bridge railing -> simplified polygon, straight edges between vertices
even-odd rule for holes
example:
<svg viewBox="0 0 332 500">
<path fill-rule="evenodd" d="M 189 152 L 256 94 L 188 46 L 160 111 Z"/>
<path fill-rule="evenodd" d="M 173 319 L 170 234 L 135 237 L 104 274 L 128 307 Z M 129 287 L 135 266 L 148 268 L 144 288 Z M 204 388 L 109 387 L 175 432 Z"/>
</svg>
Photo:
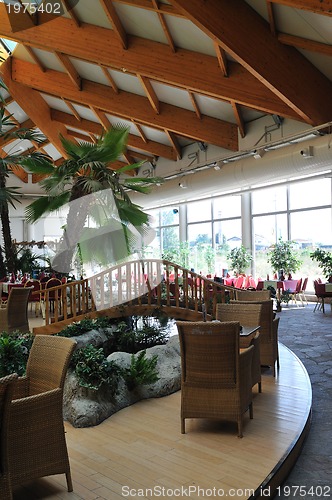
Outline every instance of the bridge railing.
<svg viewBox="0 0 332 500">
<path fill-rule="evenodd" d="M 44 313 L 46 325 L 47 324 L 69 319 L 73 321 L 80 316 L 95 311 L 128 305 L 154 305 L 158 307 L 164 305 L 194 310 L 215 318 L 216 304 L 234 298 L 234 288 L 221 284 L 169 261 L 154 259 L 139 259 L 118 264 L 91 277 L 82 280 L 70 282 L 43 291 Z"/>
</svg>

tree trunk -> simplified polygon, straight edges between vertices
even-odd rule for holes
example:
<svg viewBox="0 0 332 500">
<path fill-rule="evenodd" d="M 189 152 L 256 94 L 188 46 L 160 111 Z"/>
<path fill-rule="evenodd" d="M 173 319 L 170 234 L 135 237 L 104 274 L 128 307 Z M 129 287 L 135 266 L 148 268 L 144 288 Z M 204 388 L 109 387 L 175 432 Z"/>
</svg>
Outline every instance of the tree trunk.
<svg viewBox="0 0 332 500">
<path fill-rule="evenodd" d="M 16 272 L 16 253 L 12 241 L 10 223 L 8 205 L 5 201 L 4 203 L 3 201 L 1 209 L 1 219 L 3 239 L 5 254 L 7 269 L 9 273 Z M 0 189 L 5 191 L 6 187 L 6 180 L 4 176 L 0 174 Z"/>
</svg>

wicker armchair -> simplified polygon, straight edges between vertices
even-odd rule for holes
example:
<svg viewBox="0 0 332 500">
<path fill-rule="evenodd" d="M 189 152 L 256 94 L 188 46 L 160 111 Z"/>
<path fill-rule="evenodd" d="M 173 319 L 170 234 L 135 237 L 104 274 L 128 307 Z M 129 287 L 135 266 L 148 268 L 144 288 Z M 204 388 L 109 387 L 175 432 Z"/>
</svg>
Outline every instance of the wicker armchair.
<svg viewBox="0 0 332 500">
<path fill-rule="evenodd" d="M 19 331 L 23 333 L 29 332 L 28 311 L 28 301 L 33 287 L 20 288 L 18 287 L 13 287 L 10 292 L 6 306 L 0 308 L 0 331 L 4 331 L 11 333 L 15 331 Z"/>
<path fill-rule="evenodd" d="M 239 301 L 258 301 L 267 300 L 271 298 L 271 294 L 270 290 L 235 290 L 235 299 Z"/>
<path fill-rule="evenodd" d="M 250 418 L 253 418 L 251 380 L 251 363 L 253 351 L 252 346 L 240 353 L 239 348 L 239 336 L 240 326 L 238 322 L 219 323 L 207 322 L 189 322 L 177 321 L 180 342 L 182 371 L 181 380 L 181 432 L 185 434 L 185 418 L 201 418 L 236 421 L 238 426 L 238 436 L 243 437 L 243 415 L 249 408 Z"/>
<path fill-rule="evenodd" d="M 216 319 L 222 322 L 227 321 L 239 321 L 240 325 L 249 326 L 256 326 L 260 325 L 261 311 L 261 305 L 256 303 L 251 303 L 247 306 L 244 306 L 236 301 L 233 301 L 231 304 L 219 303 L 216 308 Z M 260 348 L 260 334 L 258 331 L 255 336 L 248 339 L 248 337 L 240 337 L 240 348 L 243 349 L 253 345 L 254 347 L 252 361 L 252 370 L 251 374 L 252 384 L 252 388 L 258 383 L 258 390 L 261 394 L 262 390 L 261 363 Z"/>
<path fill-rule="evenodd" d="M 11 486 L 8 459 L 8 428 L 10 416 L 10 404 L 14 385 L 17 380 L 17 374 L 13 374 L 0 379 L 0 496 L 1 500 L 12 500 Z"/>
<path fill-rule="evenodd" d="M 18 379 L 11 407 L 10 423 L 8 433 L 9 446 L 8 450 L 11 479 L 13 486 L 34 479 L 50 475 L 66 473 L 68 492 L 73 490 L 63 422 L 63 388 L 68 365 L 76 343 L 68 338 L 45 335 L 36 335 L 28 358 L 26 376 Z"/>
<path fill-rule="evenodd" d="M 237 305 L 261 304 L 262 307 L 259 321 L 260 329 L 260 346 L 261 366 L 272 366 L 273 376 L 277 375 L 275 366 L 277 362 L 277 368 L 280 369 L 278 345 L 278 334 L 279 318 L 275 317 L 275 313 L 273 311 L 273 300 L 267 300 L 265 301 L 256 302 L 248 301 L 237 301 Z"/>
</svg>

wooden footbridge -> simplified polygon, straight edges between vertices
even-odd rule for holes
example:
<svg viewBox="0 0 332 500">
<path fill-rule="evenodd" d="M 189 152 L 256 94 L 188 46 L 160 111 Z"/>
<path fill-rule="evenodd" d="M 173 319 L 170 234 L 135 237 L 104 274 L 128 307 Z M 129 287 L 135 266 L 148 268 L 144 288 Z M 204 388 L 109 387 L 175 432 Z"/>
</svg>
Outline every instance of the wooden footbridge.
<svg viewBox="0 0 332 500">
<path fill-rule="evenodd" d="M 148 315 L 156 309 L 162 309 L 169 317 L 194 320 L 215 318 L 216 303 L 225 301 L 229 298 L 234 298 L 234 288 L 214 281 L 166 260 L 148 259 L 139 259 L 118 264 L 91 277 L 82 280 L 70 282 L 40 292 L 41 308 L 44 312 L 45 325 L 33 329 L 35 333 L 55 333 L 60 331 L 69 324 L 87 317 L 92 318 L 102 316 L 118 317 L 132 315 Z"/>
</svg>

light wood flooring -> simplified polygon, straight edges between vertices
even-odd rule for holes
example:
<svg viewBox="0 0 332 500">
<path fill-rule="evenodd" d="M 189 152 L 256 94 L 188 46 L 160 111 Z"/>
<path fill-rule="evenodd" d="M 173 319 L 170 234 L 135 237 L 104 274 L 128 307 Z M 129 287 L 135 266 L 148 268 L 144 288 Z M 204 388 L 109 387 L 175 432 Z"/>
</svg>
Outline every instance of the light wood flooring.
<svg viewBox="0 0 332 500">
<path fill-rule="evenodd" d="M 254 388 L 254 418 L 250 421 L 248 413 L 245 418 L 244 438 L 238 439 L 236 424 L 201 420 L 186 420 L 186 435 L 180 434 L 180 392 L 158 399 L 144 400 L 115 414 L 96 427 L 77 429 L 66 423 L 67 440 L 73 478 L 74 492 L 68 494 L 64 475 L 43 478 L 14 489 L 14 500 L 64 499 L 69 500 L 94 500 L 101 499 L 114 500 L 126 498 L 204 498 L 203 491 L 207 497 L 213 488 L 221 489 L 230 494 L 236 489 L 236 499 L 259 498 L 262 488 L 266 488 L 263 493 L 264 498 L 268 498 L 268 488 L 275 477 L 279 482 L 288 471 L 299 451 L 295 444 L 308 431 L 311 408 L 311 385 L 306 371 L 296 356 L 284 346 L 280 344 L 280 373 L 274 380 L 269 370 L 263 376 L 263 391 L 260 395 Z"/>
</svg>

